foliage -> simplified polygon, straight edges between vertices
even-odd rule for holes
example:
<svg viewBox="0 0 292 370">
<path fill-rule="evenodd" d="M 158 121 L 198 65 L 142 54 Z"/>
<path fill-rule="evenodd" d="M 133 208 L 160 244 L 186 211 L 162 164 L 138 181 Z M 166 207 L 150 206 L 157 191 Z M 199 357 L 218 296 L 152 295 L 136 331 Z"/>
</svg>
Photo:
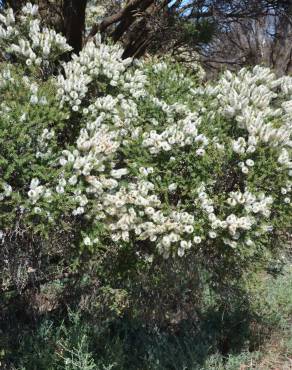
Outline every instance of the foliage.
<svg viewBox="0 0 292 370">
<path fill-rule="evenodd" d="M 244 325 L 236 329 L 229 323 L 230 316 L 224 316 L 221 311 L 216 314 L 216 306 L 211 307 L 215 302 L 206 303 L 206 317 L 194 327 L 189 321 L 178 327 L 176 332 L 169 333 L 164 329 L 148 330 L 143 322 L 133 322 L 126 320 L 120 320 L 106 324 L 91 322 L 86 316 L 79 313 L 68 312 L 61 320 L 51 313 L 48 318 L 40 318 L 40 322 L 33 328 L 23 327 L 18 333 L 18 345 L 12 333 L 11 343 L 8 350 L 6 341 L 1 340 L 2 352 L 2 363 L 17 369 L 114 369 L 189 369 L 198 370 L 223 369 L 236 370 L 241 367 L 253 368 L 274 369 L 273 364 L 285 369 L 285 355 L 289 355 L 292 349 L 291 344 L 291 268 L 286 268 L 282 275 L 277 278 L 266 276 L 262 279 L 258 279 L 253 287 L 254 293 L 249 292 L 252 296 L 252 306 L 247 322 L 250 328 L 248 333 L 244 329 Z M 227 355 L 223 356 L 220 341 L 227 334 L 232 344 Z M 247 311 L 237 312 L 237 323 L 245 319 Z M 275 336 L 277 342 L 275 350 L 269 345 L 271 332 L 271 342 Z M 229 325 L 230 331 L 225 331 Z M 258 342 L 253 342 L 256 337 Z M 236 345 L 235 339 L 240 346 Z M 237 310 L 234 304 L 233 309 Z"/>
</svg>

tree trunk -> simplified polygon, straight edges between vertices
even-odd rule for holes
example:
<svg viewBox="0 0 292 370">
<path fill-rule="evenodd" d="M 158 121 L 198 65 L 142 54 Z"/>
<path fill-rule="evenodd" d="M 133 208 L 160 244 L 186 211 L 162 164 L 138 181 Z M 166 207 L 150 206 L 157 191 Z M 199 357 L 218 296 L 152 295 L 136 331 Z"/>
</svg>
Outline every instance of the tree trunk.
<svg viewBox="0 0 292 370">
<path fill-rule="evenodd" d="M 68 44 L 73 47 L 73 52 L 77 54 L 81 51 L 83 42 L 83 35 L 85 27 L 85 12 L 86 8 L 87 0 L 64 0 L 63 9 L 65 32 L 65 34 Z"/>
</svg>

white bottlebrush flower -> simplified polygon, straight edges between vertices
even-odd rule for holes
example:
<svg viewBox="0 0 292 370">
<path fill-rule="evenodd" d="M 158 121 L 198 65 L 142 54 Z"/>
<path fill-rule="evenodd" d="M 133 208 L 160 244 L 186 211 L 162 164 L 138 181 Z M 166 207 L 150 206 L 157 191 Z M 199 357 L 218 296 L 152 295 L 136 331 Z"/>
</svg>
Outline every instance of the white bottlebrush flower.
<svg viewBox="0 0 292 370">
<path fill-rule="evenodd" d="M 247 166 L 243 166 L 241 169 L 242 173 L 247 174 L 249 173 L 249 170 Z"/>
<path fill-rule="evenodd" d="M 65 178 L 61 178 L 59 181 L 59 184 L 61 187 L 65 187 L 67 183 L 67 182 Z"/>
<path fill-rule="evenodd" d="M 36 16 L 38 13 L 38 6 L 36 5 L 32 5 L 32 3 L 28 2 L 27 2 L 25 6 L 22 7 L 21 11 L 22 13 L 27 15 Z"/>
<path fill-rule="evenodd" d="M 57 185 L 56 187 L 56 191 L 59 195 L 60 194 L 64 193 L 64 187 L 60 185 Z"/>
<path fill-rule="evenodd" d="M 245 161 L 247 162 L 245 162 L 248 167 L 253 167 L 255 163 L 254 162 L 253 160 L 249 159 L 247 160 Z"/>
<path fill-rule="evenodd" d="M 189 234 L 193 233 L 194 229 L 195 228 L 191 225 L 186 225 L 184 228 L 185 232 L 188 234 Z"/>
<path fill-rule="evenodd" d="M 74 175 L 70 177 L 68 181 L 69 184 L 71 185 L 75 185 L 77 183 L 78 179 L 76 175 Z"/>
<path fill-rule="evenodd" d="M 34 212 L 37 214 L 41 214 L 42 211 L 40 207 L 34 207 Z"/>
<path fill-rule="evenodd" d="M 205 150 L 201 148 L 200 148 L 196 150 L 196 154 L 199 156 L 203 156 L 205 154 Z"/>
<path fill-rule="evenodd" d="M 194 243 L 196 244 L 200 244 L 202 240 L 201 241 L 201 237 L 197 236 L 196 235 L 193 239 Z"/>
<path fill-rule="evenodd" d="M 35 178 L 34 177 L 31 181 L 30 185 L 30 189 L 36 189 L 38 186 L 40 182 L 39 179 Z"/>
<path fill-rule="evenodd" d="M 65 166 L 67 162 L 68 162 L 66 158 L 62 157 L 59 159 L 59 162 L 61 166 Z"/>
<path fill-rule="evenodd" d="M 129 173 L 127 172 L 129 172 L 127 168 L 122 168 L 120 169 L 112 170 L 110 173 L 111 176 L 117 179 L 119 179 L 123 176 L 127 174 Z"/>
<path fill-rule="evenodd" d="M 172 183 L 168 186 L 168 190 L 171 192 L 174 192 L 177 188 L 177 184 L 176 183 Z"/>
<path fill-rule="evenodd" d="M 179 257 L 183 257 L 185 253 L 185 249 L 181 247 L 178 248 L 178 252 L 177 252 Z"/>
<path fill-rule="evenodd" d="M 75 210 L 73 210 L 72 214 L 75 216 L 83 214 L 85 211 L 84 207 L 80 207 L 76 208 Z"/>
<path fill-rule="evenodd" d="M 12 193 L 12 189 L 11 185 L 10 185 L 6 183 L 5 182 L 2 186 L 4 191 L 4 195 L 5 197 L 9 197 Z"/>
<path fill-rule="evenodd" d="M 32 95 L 30 99 L 30 103 L 33 104 L 37 104 L 38 102 L 38 97 L 36 95 Z"/>
<path fill-rule="evenodd" d="M 278 162 L 283 165 L 285 165 L 289 163 L 289 154 L 287 150 L 283 148 L 279 157 L 278 158 Z"/>
<path fill-rule="evenodd" d="M 86 236 L 87 237 L 84 237 L 83 241 L 84 245 L 88 246 L 92 245 L 92 241 L 91 241 L 90 237 Z"/>
<path fill-rule="evenodd" d="M 209 236 L 211 239 L 215 239 L 217 237 L 217 233 L 212 231 L 210 233 L 209 231 Z"/>
</svg>

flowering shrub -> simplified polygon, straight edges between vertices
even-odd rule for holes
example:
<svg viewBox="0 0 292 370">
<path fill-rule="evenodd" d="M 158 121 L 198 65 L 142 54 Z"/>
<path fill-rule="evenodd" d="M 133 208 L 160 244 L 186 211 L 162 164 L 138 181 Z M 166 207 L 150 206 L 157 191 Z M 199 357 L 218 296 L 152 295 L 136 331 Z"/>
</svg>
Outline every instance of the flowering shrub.
<svg viewBox="0 0 292 370">
<path fill-rule="evenodd" d="M 50 233 L 63 228 L 65 221 L 72 225 L 78 224 L 79 238 L 75 241 L 81 249 L 95 251 L 113 246 L 117 248 L 131 248 L 145 263 L 151 263 L 157 254 L 166 258 L 185 258 L 189 254 L 205 255 L 206 267 L 211 268 L 214 261 L 227 270 L 239 263 L 256 260 L 275 249 L 274 240 L 289 224 L 291 214 L 292 164 L 291 157 L 292 79 L 288 77 L 277 79 L 270 70 L 258 66 L 252 70 L 242 69 L 237 75 L 226 71 L 217 82 L 201 86 L 183 67 L 164 62 L 137 63 L 129 59 L 123 60 L 121 47 L 101 43 L 99 36 L 87 43 L 81 52 L 60 68 L 59 56 L 70 49 L 63 37 L 46 28 L 42 28 L 37 18 L 37 7 L 27 4 L 16 18 L 10 9 L 0 17 L 0 42 L 2 53 L 0 88 L 2 97 L 1 109 L 0 156 L 1 213 L 0 226 L 2 244 L 20 221 L 23 228 L 33 228 L 34 233 Z"/>
</svg>

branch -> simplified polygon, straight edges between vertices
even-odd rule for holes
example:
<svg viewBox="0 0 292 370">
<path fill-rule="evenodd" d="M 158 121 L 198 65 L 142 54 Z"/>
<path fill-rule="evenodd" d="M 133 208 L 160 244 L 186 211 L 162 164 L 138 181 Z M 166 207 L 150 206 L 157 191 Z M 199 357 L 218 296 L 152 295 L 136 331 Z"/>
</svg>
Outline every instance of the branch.
<svg viewBox="0 0 292 370">
<path fill-rule="evenodd" d="M 131 15 L 131 13 L 135 11 L 144 0 L 132 0 L 128 5 L 123 8 L 117 13 L 107 17 L 99 24 L 94 24 L 88 36 L 87 40 L 93 37 L 94 37 L 97 32 L 103 32 L 110 26 L 120 21 L 126 17 Z M 153 2 L 154 0 L 150 1 Z"/>
</svg>

